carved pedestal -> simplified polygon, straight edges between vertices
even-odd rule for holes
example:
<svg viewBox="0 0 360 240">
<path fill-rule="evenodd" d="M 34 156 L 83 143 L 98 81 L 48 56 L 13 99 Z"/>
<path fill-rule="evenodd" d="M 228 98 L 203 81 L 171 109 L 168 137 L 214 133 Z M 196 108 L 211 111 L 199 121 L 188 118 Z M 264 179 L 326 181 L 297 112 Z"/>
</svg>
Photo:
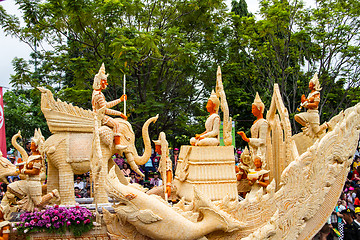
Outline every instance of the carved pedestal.
<svg viewBox="0 0 360 240">
<path fill-rule="evenodd" d="M 194 194 L 194 187 L 205 196 L 214 201 L 223 199 L 227 194 L 231 200 L 238 200 L 236 175 L 235 174 L 234 146 L 182 146 L 181 149 L 177 166 L 174 183 L 177 188 L 177 193 L 180 198 L 184 197 L 186 201 L 192 201 Z"/>
</svg>

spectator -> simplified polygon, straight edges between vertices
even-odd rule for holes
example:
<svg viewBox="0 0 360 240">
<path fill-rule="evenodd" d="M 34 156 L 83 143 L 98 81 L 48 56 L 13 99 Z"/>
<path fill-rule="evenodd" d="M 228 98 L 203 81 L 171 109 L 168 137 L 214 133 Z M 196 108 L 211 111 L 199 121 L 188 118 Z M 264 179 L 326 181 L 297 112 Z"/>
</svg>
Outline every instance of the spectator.
<svg viewBox="0 0 360 240">
<path fill-rule="evenodd" d="M 356 207 L 358 208 L 355 208 L 355 219 L 354 220 L 356 223 L 357 224 L 360 226 L 360 207 Z"/>
<path fill-rule="evenodd" d="M 356 197 L 356 195 L 354 191 L 355 189 L 353 187 L 349 187 L 349 189 L 348 193 L 345 194 L 345 196 L 348 208 L 349 208 L 353 211 L 355 210 L 354 206 L 354 202 Z"/>
<path fill-rule="evenodd" d="M 123 168 L 123 164 L 125 161 L 122 157 L 118 156 L 120 155 L 116 153 L 115 156 L 115 158 L 113 159 L 116 165 L 117 164 L 121 170 Z"/>
<path fill-rule="evenodd" d="M 344 226 L 344 240 L 359 240 L 360 238 L 360 225 L 358 225 L 355 221 L 354 223 L 354 218 L 355 214 L 353 210 L 349 209 L 345 209 L 340 212 L 342 214 L 346 224 Z"/>
<path fill-rule="evenodd" d="M 154 173 L 154 179 L 153 177 L 150 181 L 150 184 L 154 186 L 160 186 L 162 185 L 162 181 L 159 177 L 159 175 L 156 171 L 156 173 Z"/>
<path fill-rule="evenodd" d="M 359 166 L 356 168 L 357 169 L 352 172 L 351 181 L 356 182 L 360 180 L 360 173 L 359 175 L 360 170 L 360 166 Z"/>
<path fill-rule="evenodd" d="M 130 170 L 129 165 L 127 162 L 124 162 L 123 165 L 123 167 L 122 171 L 125 177 L 129 177 L 131 172 L 131 168 Z"/>
<path fill-rule="evenodd" d="M 91 191 L 89 186 L 88 188 L 87 186 L 86 191 L 83 195 L 84 198 L 90 198 L 91 196 Z"/>
<path fill-rule="evenodd" d="M 354 206 L 355 208 L 360 207 L 360 189 L 357 189 L 356 192 L 356 196 L 354 202 Z"/>
<path fill-rule="evenodd" d="M 135 174 L 136 173 L 132 172 L 130 174 L 130 183 L 138 183 L 137 179 L 135 178 Z"/>
<path fill-rule="evenodd" d="M 340 200 L 339 198 L 338 202 L 338 206 L 336 206 L 335 210 L 338 217 L 338 224 L 339 234 L 340 232 L 339 240 L 343 240 L 344 238 L 344 228 L 343 215 L 340 213 L 344 210 L 346 210 L 346 201 L 344 200 Z"/>
<path fill-rule="evenodd" d="M 79 188 L 80 191 L 84 189 L 85 187 L 85 186 L 84 182 L 83 182 L 81 177 L 77 177 L 75 182 L 74 184 L 74 188 L 77 188 L 75 187 Z"/>
<path fill-rule="evenodd" d="M 360 157 L 357 155 L 355 155 L 354 161 L 352 166 L 353 166 L 352 170 L 356 170 L 359 165 L 360 167 Z"/>
<path fill-rule="evenodd" d="M 90 180 L 90 176 L 86 176 L 85 188 L 84 186 L 85 189 L 90 188 L 91 183 Z"/>
<path fill-rule="evenodd" d="M 175 173 L 177 165 L 177 164 L 179 157 L 179 150 L 178 148 L 174 148 L 173 153 L 170 158 L 172 162 L 172 164 L 173 172 Z"/>
<path fill-rule="evenodd" d="M 83 197 L 79 188 L 80 187 L 74 187 L 75 197 L 76 198 L 83 198 Z"/>
</svg>

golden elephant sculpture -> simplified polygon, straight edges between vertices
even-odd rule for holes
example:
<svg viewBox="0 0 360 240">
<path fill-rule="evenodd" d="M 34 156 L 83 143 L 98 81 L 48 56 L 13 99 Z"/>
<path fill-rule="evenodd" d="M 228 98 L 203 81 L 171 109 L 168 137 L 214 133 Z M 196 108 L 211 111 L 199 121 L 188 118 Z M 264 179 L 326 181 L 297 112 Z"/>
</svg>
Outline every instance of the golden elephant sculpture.
<svg viewBox="0 0 360 240">
<path fill-rule="evenodd" d="M 50 130 L 54 134 L 46 140 L 41 149 L 46 154 L 48 163 L 48 179 L 47 184 L 48 192 L 58 188 L 61 198 L 61 204 L 75 204 L 74 185 L 74 174 L 82 174 L 90 171 L 90 163 L 92 151 L 94 124 L 94 113 L 89 110 L 85 110 L 59 100 L 55 101 L 50 90 L 43 88 L 37 88 L 42 92 L 41 103 L 41 109 L 45 116 Z M 113 130 L 106 126 L 99 127 L 101 155 L 100 163 L 101 169 L 99 173 L 98 181 L 95 182 L 94 187 L 96 189 L 95 202 L 100 203 L 104 203 L 109 202 L 105 190 L 105 180 L 108 170 L 115 164 L 111 158 L 116 153 L 125 156 L 131 168 L 135 171 L 141 174 L 137 166 L 145 164 L 149 159 L 151 155 L 151 144 L 148 132 L 148 126 L 157 120 L 158 115 L 147 120 L 143 126 L 142 133 L 145 149 L 143 155 L 139 156 L 135 147 L 135 135 L 131 125 L 129 122 L 121 118 L 117 119 L 120 123 L 121 127 L 121 137 L 122 145 L 129 146 L 123 150 L 116 150 L 113 141 Z"/>
</svg>

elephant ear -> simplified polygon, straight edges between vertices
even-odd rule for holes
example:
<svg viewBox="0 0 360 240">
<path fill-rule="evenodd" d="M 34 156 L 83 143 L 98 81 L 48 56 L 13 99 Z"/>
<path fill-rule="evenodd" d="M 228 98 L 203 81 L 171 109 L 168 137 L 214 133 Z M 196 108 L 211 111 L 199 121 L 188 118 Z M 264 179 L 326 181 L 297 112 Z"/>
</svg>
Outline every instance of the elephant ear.
<svg viewBox="0 0 360 240">
<path fill-rule="evenodd" d="M 140 210 L 138 215 L 137 218 L 142 222 L 146 224 L 149 224 L 154 222 L 161 221 L 162 219 L 162 218 L 154 213 L 150 210 L 148 209 L 144 209 L 146 210 Z"/>
</svg>

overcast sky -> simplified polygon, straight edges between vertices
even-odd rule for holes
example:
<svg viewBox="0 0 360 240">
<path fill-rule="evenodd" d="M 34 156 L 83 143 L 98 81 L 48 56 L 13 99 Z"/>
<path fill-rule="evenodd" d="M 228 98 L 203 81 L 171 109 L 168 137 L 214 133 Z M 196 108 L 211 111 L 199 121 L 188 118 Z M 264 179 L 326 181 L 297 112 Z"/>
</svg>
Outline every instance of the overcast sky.
<svg viewBox="0 0 360 240">
<path fill-rule="evenodd" d="M 1 55 L 0 62 L 0 86 L 10 87 L 10 75 L 14 73 L 12 66 L 11 61 L 16 57 L 27 59 L 29 59 L 29 55 L 31 52 L 31 48 L 24 43 L 16 39 L 5 35 L 0 27 L 0 51 Z M 16 14 L 20 17 L 20 12 L 15 4 L 14 0 L 6 0 L 0 2 L 0 3 L 5 9 L 9 14 Z M 258 0 L 246 0 L 248 4 L 248 8 L 249 12 L 256 13 L 258 10 Z M 229 6 L 232 0 L 226 0 L 226 1 Z M 307 1 L 313 1 L 309 0 Z"/>
</svg>

